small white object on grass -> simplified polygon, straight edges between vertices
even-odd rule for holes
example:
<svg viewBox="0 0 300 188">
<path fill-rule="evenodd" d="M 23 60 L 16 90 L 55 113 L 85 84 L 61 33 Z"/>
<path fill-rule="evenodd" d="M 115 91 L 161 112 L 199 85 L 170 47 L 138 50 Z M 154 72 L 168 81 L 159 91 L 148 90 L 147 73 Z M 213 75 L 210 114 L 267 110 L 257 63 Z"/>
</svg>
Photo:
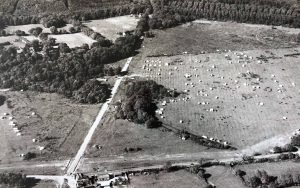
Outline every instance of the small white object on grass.
<svg viewBox="0 0 300 188">
<path fill-rule="evenodd" d="M 41 151 L 45 149 L 45 147 L 41 146 L 40 145 L 38 149 Z"/>
</svg>

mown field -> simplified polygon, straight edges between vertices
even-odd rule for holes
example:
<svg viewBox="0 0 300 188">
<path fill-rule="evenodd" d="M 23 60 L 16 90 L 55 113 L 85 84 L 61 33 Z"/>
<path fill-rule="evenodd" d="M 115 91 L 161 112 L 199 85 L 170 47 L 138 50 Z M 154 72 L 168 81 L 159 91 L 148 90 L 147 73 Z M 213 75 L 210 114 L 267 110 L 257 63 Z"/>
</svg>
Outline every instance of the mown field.
<svg viewBox="0 0 300 188">
<path fill-rule="evenodd" d="M 90 28 L 104 36 L 108 39 L 113 41 L 117 38 L 121 36 L 117 34 L 120 32 L 123 33 L 123 32 L 128 31 L 134 30 L 136 27 L 138 20 L 135 16 L 118 16 L 120 17 L 116 17 L 98 20 L 92 20 L 88 22 L 85 23 L 86 26 Z"/>
<path fill-rule="evenodd" d="M 287 28 L 281 27 L 273 27 L 264 25 L 244 24 L 232 22 L 224 22 L 201 20 L 196 20 L 196 21 L 182 25 L 177 27 L 164 30 L 154 30 L 155 37 L 150 39 L 146 39 L 144 43 L 145 47 L 143 51 L 143 56 L 154 55 L 174 55 L 181 54 L 186 51 L 193 54 L 198 54 L 202 52 L 216 52 L 216 50 L 242 50 L 265 49 L 292 47 L 297 46 L 296 42 L 296 35 L 300 33 L 300 29 Z"/>
<path fill-rule="evenodd" d="M 234 173 L 232 169 L 228 167 L 220 166 L 214 166 L 205 169 L 207 173 L 211 175 L 208 179 L 208 181 L 215 185 L 216 187 L 233 188 L 246 188 L 246 187 L 238 177 L 234 175 Z"/>
<path fill-rule="evenodd" d="M 146 175 L 134 176 L 130 176 L 131 180 L 129 185 L 127 186 L 130 188 L 135 188 L 139 187 L 148 188 L 197 188 L 204 188 L 208 185 L 207 184 L 204 180 L 184 170 L 179 170 L 181 171 L 172 172 L 170 173 L 162 172 L 158 174 L 153 174 L 145 176 Z"/>
<path fill-rule="evenodd" d="M 58 160 L 67 159 L 75 155 L 96 115 L 99 109 L 99 105 L 85 105 L 77 104 L 70 100 L 56 94 L 52 94 L 31 92 L 8 92 L 4 94 L 9 102 L 9 108 L 2 106 L 1 113 L 7 111 L 14 119 L 22 135 L 18 136 L 13 132 L 13 128 L 7 124 L 12 120 L 5 119 L 1 121 L 3 131 L 1 131 L 1 139 L 4 143 L 1 147 L 1 159 L 3 163 L 7 163 L 22 160 L 20 154 L 25 154 L 30 151 L 37 154 L 38 160 L 49 160 L 54 159 Z M 40 147 L 44 147 L 44 149 L 40 151 Z M 34 138 L 36 142 L 32 142 Z"/>
<path fill-rule="evenodd" d="M 295 175 L 300 173 L 300 166 L 299 162 L 288 161 L 284 162 L 270 163 L 266 163 L 260 164 L 262 163 L 254 164 L 250 164 L 239 166 L 237 166 L 234 168 L 242 170 L 246 172 L 246 177 L 249 177 L 254 176 L 257 170 L 265 170 L 269 175 L 276 176 L 280 176 L 286 174 L 290 174 Z"/>
<path fill-rule="evenodd" d="M 299 76 L 297 72 L 299 68 L 299 56 L 285 57 L 284 54 L 299 53 L 298 45 L 293 38 L 300 30 L 280 27 L 273 29 L 269 26 L 264 26 L 217 22 L 195 21 L 202 24 L 188 24 L 163 31 L 158 31 L 155 38 L 145 40 L 145 47 L 133 61 L 130 72 L 149 78 L 168 88 L 174 88 L 183 93 L 176 102 L 170 102 L 165 106 L 159 105 L 159 108 L 164 108 L 163 122 L 177 128 L 190 131 L 194 133 L 228 141 L 244 152 L 251 153 L 258 151 L 267 151 L 270 147 L 287 143 L 292 132 L 298 128 L 297 123 L 299 116 Z M 163 56 L 163 54 L 179 54 L 174 56 Z M 267 57 L 264 62 L 260 57 Z M 191 78 L 185 78 L 186 73 Z M 230 37 L 235 34 L 239 37 Z M 231 42 L 237 38 L 237 42 Z"/>
<path fill-rule="evenodd" d="M 139 62 L 139 70 L 135 69 L 134 73 L 146 76 L 152 79 L 168 88 L 175 88 L 184 94 L 175 101 L 171 101 L 165 106 L 159 105 L 159 108 L 164 108 L 164 117 L 163 122 L 180 129 L 187 130 L 199 135 L 203 135 L 228 141 L 240 149 L 246 149 L 246 151 L 265 150 L 272 146 L 286 144 L 289 140 L 289 136 L 298 128 L 297 121 L 299 121 L 300 110 L 299 105 L 300 102 L 298 97 L 300 80 L 297 73 L 300 69 L 298 62 L 300 57 L 285 57 L 284 54 L 299 53 L 299 49 L 293 49 L 271 50 L 259 50 L 235 52 L 228 52 L 212 53 L 194 56 L 195 55 L 184 55 L 168 57 L 150 58 L 146 58 Z M 259 60 L 260 55 L 267 57 L 267 61 Z M 191 75 L 187 79 L 185 75 Z M 236 54 L 243 54 L 241 57 Z"/>
</svg>

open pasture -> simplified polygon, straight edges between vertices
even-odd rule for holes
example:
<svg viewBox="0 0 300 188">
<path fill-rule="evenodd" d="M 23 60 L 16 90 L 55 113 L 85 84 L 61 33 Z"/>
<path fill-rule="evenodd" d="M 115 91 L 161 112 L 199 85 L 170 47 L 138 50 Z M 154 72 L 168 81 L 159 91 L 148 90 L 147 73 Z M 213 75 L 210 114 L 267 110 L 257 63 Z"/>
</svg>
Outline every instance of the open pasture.
<svg viewBox="0 0 300 188">
<path fill-rule="evenodd" d="M 87 36 L 82 33 L 74 33 L 76 34 L 71 34 L 53 35 L 49 35 L 49 37 L 55 38 L 57 43 L 67 43 L 70 48 L 79 47 L 83 45 L 84 44 L 88 44 L 89 46 L 96 41 Z"/>
<path fill-rule="evenodd" d="M 215 185 L 216 187 L 233 188 L 246 188 L 246 187 L 240 179 L 234 174 L 232 169 L 228 167 L 222 166 L 211 166 L 213 167 L 205 168 L 207 174 L 211 175 L 208 179 L 208 181 Z"/>
<path fill-rule="evenodd" d="M 176 27 L 164 30 L 154 30 L 155 36 L 154 38 L 146 38 L 144 44 L 144 55 L 164 55 L 162 54 L 174 55 L 181 54 L 185 51 L 195 54 L 199 54 L 203 51 L 208 52 L 216 52 L 216 50 L 243 50 L 266 49 L 289 47 L 293 47 L 297 46 L 296 42 L 296 34 L 300 33 L 300 29 L 286 28 L 277 26 L 275 27 L 264 25 L 247 24 L 231 22 L 210 21 L 204 20 L 198 20 Z"/>
<path fill-rule="evenodd" d="M 257 170 L 261 170 L 260 171 L 264 170 L 266 171 L 268 175 L 275 176 L 276 178 L 276 176 L 280 178 L 283 175 L 287 175 L 289 174 L 293 176 L 294 177 L 298 177 L 300 173 L 300 166 L 299 162 L 287 161 L 283 161 L 285 162 L 267 163 L 260 163 L 248 164 L 234 167 L 236 168 L 234 169 L 239 169 L 245 172 L 247 174 L 243 177 L 246 178 L 246 179 L 254 176 L 257 175 Z"/>
<path fill-rule="evenodd" d="M 184 170 L 183 170 L 168 173 L 164 172 L 160 172 L 159 174 L 152 174 L 147 176 L 143 175 L 137 176 L 131 176 L 131 181 L 128 187 L 131 188 L 143 187 L 144 188 L 197 188 L 203 188 L 207 186 L 207 183 L 202 179 Z"/>
<path fill-rule="evenodd" d="M 70 48 L 79 47 L 85 44 L 91 45 L 92 43 L 96 42 L 96 41 L 87 36 L 82 33 L 76 33 L 72 34 L 67 34 L 53 35 L 49 35 L 48 38 L 54 38 L 56 39 L 56 43 L 66 43 Z M 41 40 L 37 37 L 33 36 L 26 36 L 23 38 L 25 38 L 29 41 L 37 40 Z"/>
<path fill-rule="evenodd" d="M 252 153 L 258 151 L 265 151 L 277 145 L 283 145 L 289 142 L 289 136 L 299 127 L 300 109 L 299 87 L 300 83 L 300 77 L 298 73 L 300 69 L 299 60 L 299 56 L 284 57 L 285 54 L 299 53 L 299 49 L 288 49 L 242 51 L 236 52 L 231 51 L 196 55 L 183 55 L 167 57 L 158 57 L 146 58 L 134 63 L 137 65 L 132 71 L 137 74 L 143 75 L 168 88 L 174 88 L 183 93 L 177 99 L 158 105 L 163 114 L 156 114 L 164 123 L 174 127 L 211 138 L 227 141 L 239 149 L 243 149 L 244 153 Z"/>
<path fill-rule="evenodd" d="M 99 105 L 89 105 L 73 104 L 71 100 L 62 97 L 56 94 L 51 94 L 31 92 L 6 92 L 5 95 L 9 103 L 9 107 L 1 106 L 1 115 L 7 110 L 9 114 L 5 119 L 0 121 L 2 130 L 0 137 L 4 144 L 1 147 L 1 151 L 0 160 L 5 163 L 22 160 L 22 158 L 18 155 L 30 152 L 36 153 L 39 160 L 62 159 L 69 159 L 69 157 L 75 155 L 83 140 L 99 109 Z M 10 121 L 15 122 L 15 125 L 11 125 Z M 12 120 L 7 119 L 11 116 Z"/>
<path fill-rule="evenodd" d="M 138 21 L 138 19 L 134 17 L 136 16 L 118 16 L 120 17 L 115 17 L 104 19 L 98 20 L 94 20 L 84 23 L 86 26 L 90 28 L 104 36 L 108 39 L 114 41 L 119 37 L 118 32 L 120 32 L 122 33 L 126 31 L 130 31 L 135 29 Z"/>
</svg>

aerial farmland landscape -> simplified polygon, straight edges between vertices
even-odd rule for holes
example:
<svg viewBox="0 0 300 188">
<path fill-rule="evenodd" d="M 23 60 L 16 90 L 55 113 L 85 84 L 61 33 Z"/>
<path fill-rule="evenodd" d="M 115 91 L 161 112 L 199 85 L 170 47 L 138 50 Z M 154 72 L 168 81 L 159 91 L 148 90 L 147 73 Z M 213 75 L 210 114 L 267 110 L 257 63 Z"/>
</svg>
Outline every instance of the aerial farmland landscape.
<svg viewBox="0 0 300 188">
<path fill-rule="evenodd" d="M 300 187 L 300 12 L 300 1 L 295 0 L 40 0 L 0 0 L 0 188 L 101 188 L 116 187 L 139 188 L 272 188 Z"/>
</svg>

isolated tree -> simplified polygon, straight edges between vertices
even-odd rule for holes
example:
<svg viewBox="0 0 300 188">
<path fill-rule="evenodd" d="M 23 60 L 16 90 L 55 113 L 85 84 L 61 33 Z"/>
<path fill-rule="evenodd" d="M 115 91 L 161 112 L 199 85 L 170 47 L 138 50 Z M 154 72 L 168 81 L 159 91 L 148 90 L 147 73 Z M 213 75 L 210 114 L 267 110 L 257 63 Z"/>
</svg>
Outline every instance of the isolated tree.
<svg viewBox="0 0 300 188">
<path fill-rule="evenodd" d="M 54 46 L 56 43 L 56 39 L 54 38 L 48 38 L 48 41 L 51 46 Z"/>
<path fill-rule="evenodd" d="M 262 183 L 259 177 L 255 176 L 254 176 L 250 178 L 249 181 L 250 187 L 254 188 L 259 187 Z"/>
<path fill-rule="evenodd" d="M 55 26 L 51 26 L 50 28 L 50 32 L 53 34 L 57 34 L 58 32 L 57 28 Z"/>
<path fill-rule="evenodd" d="M 70 27 L 69 30 L 70 33 L 76 33 L 76 29 L 74 27 Z"/>
<path fill-rule="evenodd" d="M 16 33 L 15 34 L 18 36 L 25 36 L 26 34 L 24 31 L 18 30 L 14 32 Z"/>
<path fill-rule="evenodd" d="M 41 27 L 37 27 L 35 28 L 31 28 L 29 31 L 29 33 L 35 36 L 36 37 L 40 36 L 38 35 L 42 33 L 43 29 Z"/>
<path fill-rule="evenodd" d="M 43 41 L 47 41 L 48 37 L 49 34 L 47 33 L 41 33 L 39 36 L 39 38 Z"/>
<path fill-rule="evenodd" d="M 41 51 L 40 50 L 40 45 L 38 40 L 33 40 L 31 43 L 31 45 L 33 48 L 35 52 Z"/>
<path fill-rule="evenodd" d="M 291 144 L 295 146 L 300 146 L 300 135 L 296 135 L 298 136 L 293 136 L 291 139 Z"/>
</svg>

